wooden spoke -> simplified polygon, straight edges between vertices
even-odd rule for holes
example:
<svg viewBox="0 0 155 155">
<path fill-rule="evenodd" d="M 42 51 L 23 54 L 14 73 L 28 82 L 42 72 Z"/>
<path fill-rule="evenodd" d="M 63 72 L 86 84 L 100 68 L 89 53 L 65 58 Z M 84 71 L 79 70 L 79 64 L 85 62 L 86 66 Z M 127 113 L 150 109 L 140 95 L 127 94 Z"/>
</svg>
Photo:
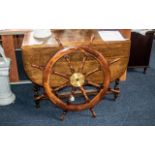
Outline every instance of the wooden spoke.
<svg viewBox="0 0 155 155">
<path fill-rule="evenodd" d="M 79 72 L 83 73 L 84 66 L 87 59 L 86 55 L 85 57 L 84 55 L 82 62 L 82 63 L 79 69 Z"/>
<path fill-rule="evenodd" d="M 69 92 L 71 91 L 63 92 L 62 92 L 57 95 L 61 98 L 65 98 L 68 97 L 72 95 L 75 96 L 79 96 L 83 95 L 81 92 L 81 90 L 77 90 L 75 91 L 73 92 L 75 93 Z M 86 90 L 87 96 L 88 94 L 91 95 L 95 95 L 99 92 L 98 91 L 94 89 L 89 89 L 91 90 Z"/>
<path fill-rule="evenodd" d="M 87 83 L 90 85 L 94 86 L 98 88 L 100 88 L 102 87 L 98 84 L 89 80 L 87 80 Z"/>
<path fill-rule="evenodd" d="M 36 102 L 37 100 L 46 99 L 47 98 L 44 94 L 36 97 L 35 98 Z"/>
<path fill-rule="evenodd" d="M 96 72 L 101 71 L 99 70 L 101 69 L 97 68 L 92 71 L 88 72 L 85 76 L 87 77 L 95 73 Z"/>
<path fill-rule="evenodd" d="M 43 71 L 45 67 L 46 66 L 41 66 L 34 64 L 33 63 L 33 57 L 31 55 L 30 62 L 31 67 L 38 69 Z"/>
<path fill-rule="evenodd" d="M 33 64 L 30 65 L 35 68 L 43 71 L 45 67 L 44 66 L 40 66 Z"/>
<path fill-rule="evenodd" d="M 64 57 L 67 62 L 70 69 L 71 73 L 74 73 L 74 69 L 72 65 L 69 57 L 68 56 L 64 56 Z"/>
<path fill-rule="evenodd" d="M 71 94 L 74 95 L 77 89 L 77 88 L 72 86 L 71 90 Z"/>
<path fill-rule="evenodd" d="M 92 43 L 90 44 L 92 44 L 95 38 L 95 36 L 96 35 L 92 34 L 90 42 Z"/>
<path fill-rule="evenodd" d="M 111 61 L 108 61 L 109 65 L 114 64 L 114 63 L 119 61 L 121 58 L 117 58 Z"/>
<path fill-rule="evenodd" d="M 68 82 L 70 81 L 68 81 L 66 82 L 60 86 L 56 88 L 54 88 L 54 91 L 57 91 L 64 88 L 64 87 L 68 86 Z"/>
<path fill-rule="evenodd" d="M 90 112 L 92 113 L 92 117 L 95 118 L 96 116 L 96 114 L 93 108 L 90 108 Z"/>
<path fill-rule="evenodd" d="M 60 117 L 60 120 L 63 121 L 68 111 L 66 110 L 65 109 Z"/>
<path fill-rule="evenodd" d="M 54 71 L 53 70 L 53 74 L 57 75 L 64 78 L 68 80 L 70 78 L 68 76 L 62 73 L 61 73 Z"/>
<path fill-rule="evenodd" d="M 120 92 L 119 88 L 118 90 L 116 89 L 109 88 L 108 91 L 112 91 L 111 92 L 119 94 Z"/>
<path fill-rule="evenodd" d="M 86 101 L 90 101 L 89 97 L 88 97 L 85 89 L 83 89 L 85 88 L 81 86 L 80 89 L 86 100 Z"/>
<path fill-rule="evenodd" d="M 58 44 L 60 49 L 63 48 L 63 45 L 58 37 L 55 37 L 56 40 Z"/>
</svg>

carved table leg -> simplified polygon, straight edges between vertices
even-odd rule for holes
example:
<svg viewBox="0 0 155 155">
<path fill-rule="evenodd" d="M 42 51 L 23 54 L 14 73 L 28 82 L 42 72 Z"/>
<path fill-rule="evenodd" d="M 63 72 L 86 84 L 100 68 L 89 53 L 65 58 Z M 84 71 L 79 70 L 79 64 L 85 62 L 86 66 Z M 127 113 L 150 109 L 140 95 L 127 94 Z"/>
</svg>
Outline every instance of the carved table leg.
<svg viewBox="0 0 155 155">
<path fill-rule="evenodd" d="M 118 88 L 119 82 L 121 80 L 117 79 L 115 81 L 114 89 Z"/>
<path fill-rule="evenodd" d="M 120 90 L 118 86 L 119 86 L 119 84 L 120 80 L 118 79 L 116 79 L 114 87 L 114 90 L 119 91 Z M 118 97 L 119 95 L 119 93 L 115 93 L 114 91 L 114 98 L 115 102 Z"/>
<path fill-rule="evenodd" d="M 63 121 L 68 111 L 66 110 L 65 109 L 60 117 L 60 120 Z"/>
<path fill-rule="evenodd" d="M 117 97 L 118 99 L 119 94 L 120 93 L 114 93 L 114 101 L 116 101 Z M 119 88 L 116 88 L 114 89 L 119 91 Z"/>
<path fill-rule="evenodd" d="M 91 108 L 90 111 L 92 113 L 92 117 L 95 118 L 96 118 L 96 114 L 93 108 Z"/>
<path fill-rule="evenodd" d="M 40 108 L 40 100 L 35 99 L 40 96 L 39 92 L 40 90 L 40 86 L 36 85 L 35 83 L 33 88 L 34 92 L 34 96 L 35 106 L 36 108 Z"/>
</svg>

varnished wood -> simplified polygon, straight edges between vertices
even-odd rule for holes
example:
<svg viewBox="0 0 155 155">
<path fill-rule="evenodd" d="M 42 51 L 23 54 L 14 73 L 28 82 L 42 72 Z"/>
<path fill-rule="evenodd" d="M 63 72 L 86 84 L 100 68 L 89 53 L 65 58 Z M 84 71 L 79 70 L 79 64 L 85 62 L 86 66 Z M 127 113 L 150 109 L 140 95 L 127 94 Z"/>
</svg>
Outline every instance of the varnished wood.
<svg viewBox="0 0 155 155">
<path fill-rule="evenodd" d="M 114 100 L 116 100 L 120 93 L 119 85 L 120 79 L 116 79 L 115 82 L 114 89 L 110 89 L 110 91 L 112 91 L 114 95 Z"/>
<path fill-rule="evenodd" d="M 90 37 L 91 37 L 93 33 L 95 37 L 91 46 L 93 48 L 103 54 L 106 59 L 110 62 L 113 60 L 119 59 L 119 60 L 110 65 L 111 77 L 111 81 L 113 81 L 117 78 L 121 78 L 123 76 L 121 75 L 126 75 L 126 70 L 129 58 L 130 45 L 130 41 L 129 40 L 125 41 L 114 41 L 104 42 L 99 35 L 97 31 L 98 30 L 81 30 L 81 32 L 78 32 L 78 30 L 63 30 L 57 32 L 53 32 L 52 36 L 57 35 L 55 36 L 59 36 L 59 40 L 60 40 L 64 47 L 83 45 L 90 45 Z M 29 62 L 30 56 L 35 55 L 34 60 L 33 58 L 33 63 L 36 62 L 36 65 L 46 65 L 47 62 L 50 58 L 52 56 L 60 49 L 58 42 L 54 39 L 54 37 L 49 38 L 49 39 L 46 43 L 42 44 L 42 41 L 34 39 L 33 36 L 33 32 L 30 32 L 26 34 L 24 39 L 22 48 L 24 68 L 25 68 L 26 72 L 32 81 L 35 81 L 37 84 L 42 85 L 42 75 L 40 71 L 35 70 L 35 76 L 32 68 L 31 70 L 31 66 Z M 54 85 L 58 85 L 58 80 L 54 80 L 52 84 Z M 60 65 L 62 69 L 64 65 Z M 66 71 L 68 68 L 65 67 Z M 116 68 L 115 70 L 115 66 L 117 66 Z M 38 58 L 41 57 L 42 59 Z M 65 62 L 62 63 L 65 64 Z"/>
<path fill-rule="evenodd" d="M 17 67 L 16 56 L 13 37 L 14 36 L 8 35 L 4 36 L 2 36 L 2 43 L 5 53 L 6 57 L 9 57 L 11 60 L 10 75 L 10 80 L 11 82 L 15 82 L 19 81 L 18 69 Z"/>
<path fill-rule="evenodd" d="M 90 108 L 90 112 L 92 113 L 92 117 L 95 118 L 96 116 L 96 114 L 93 108 Z"/>
<path fill-rule="evenodd" d="M 107 89 L 108 91 L 110 80 L 110 73 L 108 64 L 105 58 L 99 52 L 89 48 L 90 47 L 82 46 L 74 46 L 76 47 L 66 48 L 59 51 L 50 59 L 45 68 L 43 76 L 43 85 L 46 93 L 49 99 L 55 104 L 61 108 L 68 111 L 78 111 L 93 108 L 101 99 L 106 93 Z M 89 98 L 87 94 L 87 93 L 83 87 L 83 86 L 80 87 L 81 91 L 84 96 L 86 100 L 85 103 L 78 104 L 74 104 L 70 103 L 71 104 L 66 104 L 58 97 L 54 94 L 53 88 L 51 88 L 50 83 L 51 70 L 53 70 L 53 67 L 57 61 L 66 55 L 72 54 L 76 52 L 76 51 L 80 51 L 84 53 L 85 54 L 90 54 L 98 61 L 101 66 L 101 70 L 103 71 L 104 80 L 103 81 L 104 86 L 100 89 L 96 96 L 91 100 Z M 80 50 L 81 49 L 83 50 Z"/>
<path fill-rule="evenodd" d="M 15 48 L 21 48 L 21 43 L 22 41 L 23 39 L 23 46 L 26 45 L 27 47 L 28 43 L 27 45 L 28 41 L 31 45 L 38 44 L 39 44 L 41 43 L 36 40 L 31 38 L 31 40 L 29 40 L 30 38 L 31 33 L 32 35 L 31 29 L 5 29 L 0 31 L 0 35 L 6 36 L 8 35 L 15 36 L 14 42 L 13 40 L 14 46 L 15 47 L 11 49 L 13 50 L 10 50 L 10 55 L 12 55 L 11 60 L 12 58 L 12 63 L 15 64 L 16 64 L 16 59 L 14 59 L 14 49 Z M 123 34 L 124 37 L 129 38 L 130 38 L 131 32 L 131 30 L 129 29 L 122 29 L 118 30 Z M 14 77 L 13 77 L 13 81 L 11 77 L 11 80 L 12 82 L 19 81 L 18 74 L 16 71 L 17 69 L 16 65 L 14 65 L 13 70 L 15 70 L 14 75 L 11 71 L 11 75 L 9 76 L 16 76 Z M 45 41 L 45 45 L 47 42 L 50 46 L 51 42 L 54 46 L 54 44 L 57 45 L 58 45 L 58 43 L 52 39 L 51 39 L 46 42 Z M 120 79 L 123 80 L 127 79 L 126 78 L 126 71 L 121 77 Z M 56 36 L 61 36 L 58 33 L 60 33 L 64 31 L 62 30 L 56 30 L 58 31 L 54 31 L 57 33 Z M 94 36 L 92 36 L 91 41 L 92 43 L 95 39 Z M 8 42 L 7 41 L 8 45 L 8 46 L 12 46 L 8 44 L 13 44 Z M 24 36 L 25 34 L 24 39 L 24 41 L 23 38 L 23 34 Z M 60 47 L 62 47 L 61 43 L 60 45 L 59 43 Z M 16 37 L 17 34 L 18 37 Z M 90 41 L 90 38 L 89 39 Z"/>
<path fill-rule="evenodd" d="M 0 30 L 0 35 L 13 35 L 11 36 L 16 35 L 23 35 L 28 32 L 33 31 L 30 29 L 2 29 L 4 30 Z"/>
<path fill-rule="evenodd" d="M 68 67 L 69 67 L 72 74 L 74 72 L 74 70 L 69 57 L 67 55 L 64 57 L 67 63 L 68 63 Z"/>
<path fill-rule="evenodd" d="M 118 87 L 120 80 L 121 79 L 116 79 L 115 82 L 114 89 L 118 88 Z"/>
<path fill-rule="evenodd" d="M 153 44 L 154 37 L 155 31 L 151 30 L 149 31 L 147 31 L 144 35 L 137 32 L 132 32 L 131 35 L 131 42 L 130 57 L 128 67 L 133 68 L 142 68 L 143 66 L 144 72 L 145 75 L 147 68 L 149 68 L 150 59 L 152 46 Z"/>
<path fill-rule="evenodd" d="M 96 72 L 100 71 L 100 69 L 98 68 L 95 69 L 89 72 L 85 75 L 87 77 L 95 73 Z"/>
<path fill-rule="evenodd" d="M 15 35 L 13 36 L 14 40 L 14 43 L 15 49 L 21 49 L 22 43 L 24 38 L 24 34 L 20 34 L 22 35 Z"/>
<path fill-rule="evenodd" d="M 89 102 L 90 100 L 88 96 L 86 91 L 82 85 L 80 88 L 80 89 L 86 100 L 86 102 Z"/>
<path fill-rule="evenodd" d="M 80 68 L 79 67 L 79 72 L 83 73 L 84 66 L 86 61 L 87 57 L 84 55 Z"/>
<path fill-rule="evenodd" d="M 130 40 L 131 38 L 131 29 L 119 29 L 120 33 L 126 38 Z M 126 70 L 119 79 L 122 81 L 126 80 L 126 76 L 127 72 Z"/>
<path fill-rule="evenodd" d="M 131 37 L 131 29 L 119 29 L 120 33 L 126 38 L 130 39 Z"/>
<path fill-rule="evenodd" d="M 54 71 L 53 70 L 53 74 L 57 75 L 58 76 L 62 77 L 68 80 L 70 78 L 68 76 L 62 73 L 61 73 Z"/>
<path fill-rule="evenodd" d="M 83 95 L 80 90 L 75 90 L 74 93 L 69 91 L 65 92 L 57 93 L 57 95 L 58 97 L 64 99 L 62 98 L 67 98 L 71 95 L 73 94 L 75 96 L 83 96 Z M 118 90 L 110 88 L 109 87 L 106 93 L 106 95 L 111 94 L 115 95 L 115 94 L 119 95 L 120 94 L 120 90 L 118 88 Z M 36 95 L 34 99 L 36 101 L 37 100 L 41 100 L 45 99 L 48 100 L 48 99 L 47 95 L 43 94 L 39 95 L 39 93 L 37 97 Z M 99 92 L 95 89 L 88 89 L 90 90 L 86 90 L 87 95 L 95 95 Z M 65 88 L 65 85 L 63 88 L 59 88 L 61 89 Z M 54 90 L 55 92 L 55 89 Z"/>
<path fill-rule="evenodd" d="M 63 121 L 68 111 L 66 110 L 65 109 L 60 117 L 60 120 Z"/>
<path fill-rule="evenodd" d="M 40 100 L 45 96 L 43 95 L 40 96 L 39 90 L 40 92 L 40 86 L 39 86 L 35 84 L 34 85 L 33 87 L 34 95 L 35 107 L 38 108 L 40 108 Z"/>
<path fill-rule="evenodd" d="M 98 88 L 102 87 L 100 85 L 96 83 L 89 80 L 87 80 L 87 82 L 88 84 L 96 87 Z"/>
<path fill-rule="evenodd" d="M 55 37 L 51 38 L 46 42 L 41 41 L 32 39 L 32 33 L 29 34 L 23 44 L 23 54 L 24 66 L 31 80 L 40 85 L 44 87 L 45 93 L 47 98 L 51 100 L 54 104 L 61 108 L 65 111 L 78 111 L 88 109 L 91 111 L 93 117 L 97 117 L 93 109 L 96 104 L 108 93 L 113 93 L 116 99 L 120 92 L 119 88 L 109 89 L 109 85 L 110 81 L 113 81 L 120 77 L 125 71 L 127 66 L 129 55 L 129 51 L 130 41 L 128 40 L 124 41 L 104 42 L 99 35 L 96 30 L 87 30 L 83 31 L 75 30 L 65 30 L 58 33 L 53 31 L 53 35 L 57 35 Z M 79 86 L 78 87 L 70 82 L 68 85 L 68 81 L 64 83 L 67 80 L 69 80 L 71 75 L 77 70 L 86 77 L 86 81 Z M 86 99 L 80 103 L 75 104 L 61 99 L 64 97 L 74 101 L 74 97 L 73 99 L 68 98 L 80 94 Z M 67 93 L 60 93 L 58 91 L 70 85 L 71 86 L 82 91 L 72 90 Z M 89 92 L 85 89 L 84 85 L 90 85 L 96 88 L 96 92 Z M 72 61 L 70 56 L 80 51 L 84 57 L 80 58 L 79 56 L 75 57 L 74 56 Z M 38 62 L 34 66 L 29 64 L 30 56 L 35 55 L 33 62 Z M 96 95 L 93 99 L 89 98 L 89 94 Z M 44 95 L 39 95 L 37 99 L 44 98 Z M 100 64 L 99 69 L 95 64 L 97 61 Z M 100 73 L 102 78 L 98 81 L 99 75 Z M 65 113 L 61 116 L 65 117 Z M 116 72 L 114 66 L 116 66 Z M 47 66 L 43 68 L 42 66 Z M 77 67 L 75 70 L 75 65 Z M 94 64 L 90 66 L 90 64 Z M 112 74 L 112 76 L 109 75 Z"/>
<path fill-rule="evenodd" d="M 54 91 L 57 91 L 66 87 L 69 85 L 69 81 L 66 82 L 62 85 L 58 87 L 54 88 Z"/>
<path fill-rule="evenodd" d="M 13 82 L 17 82 L 19 81 L 19 77 L 17 65 L 15 50 L 15 48 L 20 48 L 22 43 L 23 38 L 23 36 L 25 33 L 31 31 L 28 29 L 3 29 L 5 30 L 0 30 L 0 33 L 1 37 L 4 50 L 6 54 L 6 56 L 8 56 L 11 60 L 10 78 L 10 81 Z M 22 35 L 22 37 L 20 36 L 19 36 L 17 40 L 16 36 L 14 39 L 15 34 L 16 35 Z"/>
</svg>

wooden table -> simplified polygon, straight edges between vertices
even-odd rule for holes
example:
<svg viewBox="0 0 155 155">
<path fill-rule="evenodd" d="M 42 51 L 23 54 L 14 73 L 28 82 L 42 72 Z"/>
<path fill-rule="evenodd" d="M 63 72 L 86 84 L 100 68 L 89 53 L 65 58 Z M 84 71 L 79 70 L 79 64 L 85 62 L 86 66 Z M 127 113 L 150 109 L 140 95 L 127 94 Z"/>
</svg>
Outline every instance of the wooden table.
<svg viewBox="0 0 155 155">
<path fill-rule="evenodd" d="M 12 82 L 16 82 L 20 80 L 19 77 L 17 65 L 15 50 L 14 37 L 16 35 L 22 35 L 29 31 L 33 31 L 29 29 L 3 29 L 5 30 L 0 30 L 0 34 L 2 39 L 2 44 L 5 51 L 6 56 L 10 58 L 11 58 L 12 61 L 10 73 L 10 81 Z M 131 32 L 131 30 L 129 29 L 122 29 L 118 30 L 123 34 L 124 37 L 129 38 L 130 38 Z M 124 74 L 121 79 L 125 79 L 125 74 Z"/>
<path fill-rule="evenodd" d="M 58 43 L 55 38 L 59 38 L 61 42 L 64 47 L 83 45 L 88 45 L 90 42 L 91 34 L 95 34 L 95 38 L 93 42 L 93 47 L 104 55 L 108 60 L 113 59 L 119 57 L 120 59 L 119 64 L 118 62 L 117 67 L 113 65 L 110 67 L 111 71 L 111 81 L 112 81 L 117 78 L 120 78 L 120 80 L 125 80 L 126 78 L 126 73 L 124 73 L 127 67 L 128 59 L 129 57 L 130 43 L 129 39 L 125 41 L 112 41 L 106 42 L 102 40 L 97 31 L 97 30 L 80 31 L 76 30 L 73 31 L 69 30 L 65 30 L 63 31 L 55 31 L 49 39 L 45 41 L 38 40 L 33 37 L 33 32 L 26 33 L 23 42 L 22 46 L 23 62 L 25 70 L 30 79 L 40 85 L 41 85 L 42 81 L 42 75 L 39 70 L 33 69 L 31 64 L 32 62 L 36 65 L 45 66 L 50 57 L 52 57 L 60 48 L 58 45 Z M 117 70 L 121 70 L 119 71 L 117 73 Z M 64 70 L 63 66 L 62 69 Z"/>
</svg>

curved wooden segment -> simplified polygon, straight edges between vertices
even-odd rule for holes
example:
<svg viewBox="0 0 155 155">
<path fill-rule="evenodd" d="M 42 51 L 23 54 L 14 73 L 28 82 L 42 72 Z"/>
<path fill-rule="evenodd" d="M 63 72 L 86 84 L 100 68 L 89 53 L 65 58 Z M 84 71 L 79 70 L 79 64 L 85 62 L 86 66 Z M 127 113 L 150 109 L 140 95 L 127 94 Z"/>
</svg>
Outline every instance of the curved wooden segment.
<svg viewBox="0 0 155 155">
<path fill-rule="evenodd" d="M 68 76 L 62 73 L 61 73 L 54 71 L 53 70 L 53 74 L 57 75 L 68 80 L 70 78 Z"/>
<path fill-rule="evenodd" d="M 83 59 L 79 68 L 79 72 L 83 73 L 83 71 L 87 58 L 88 57 L 84 55 Z"/>
<path fill-rule="evenodd" d="M 33 64 L 31 64 L 31 66 L 42 71 L 43 71 L 45 67 L 44 66 L 40 66 Z"/>
<path fill-rule="evenodd" d="M 100 69 L 98 68 L 95 69 L 89 72 L 85 75 L 87 77 L 95 73 L 96 72 L 100 71 Z"/>
<path fill-rule="evenodd" d="M 87 80 L 87 82 L 88 84 L 98 88 L 102 88 L 101 87 L 98 83 L 93 82 L 89 80 Z"/>
<path fill-rule="evenodd" d="M 102 54 L 101 54 L 97 51 L 86 46 L 77 46 L 75 47 L 65 48 L 59 51 L 50 59 L 45 68 L 43 76 L 43 85 L 46 93 L 49 99 L 55 104 L 61 108 L 68 111 L 78 111 L 82 110 L 89 109 L 93 108 L 102 98 L 106 93 L 107 89 L 109 88 L 110 78 L 110 72 L 108 63 Z M 88 81 L 88 83 L 95 87 L 99 88 L 99 90 L 96 96 L 92 99 L 90 99 L 86 91 L 83 86 L 83 85 L 78 87 L 81 91 L 85 99 L 85 102 L 76 104 L 73 103 L 67 104 L 62 100 L 55 94 L 55 89 L 52 88 L 50 84 L 51 76 L 54 74 L 51 74 L 51 70 L 53 70 L 54 66 L 61 58 L 65 57 L 65 60 L 67 57 L 67 63 L 70 68 L 71 71 L 74 75 L 75 71 L 72 65 L 69 65 L 72 63 L 70 59 L 69 60 L 69 55 L 72 54 L 77 53 L 75 52 L 79 51 L 85 55 L 89 55 L 99 63 L 102 73 L 102 75 L 104 78 L 102 82 L 102 87 L 96 83 L 90 82 L 92 81 Z M 61 86 L 56 88 L 56 90 L 60 90 L 60 89 L 65 87 L 66 86 L 65 84 Z M 82 67 L 83 68 L 85 61 L 85 57 L 83 60 L 83 63 L 80 67 L 80 71 Z M 90 75 L 94 73 L 94 70 L 87 74 Z M 58 73 L 59 76 L 66 77 L 60 73 Z M 86 81 L 87 84 L 87 79 L 85 79 Z M 80 75 L 82 74 L 81 72 Z M 103 86 L 104 83 L 104 88 Z"/>
<path fill-rule="evenodd" d="M 74 71 L 74 69 L 71 63 L 71 61 L 69 57 L 67 56 L 64 57 L 67 63 L 68 63 L 68 67 L 69 67 L 72 74 Z"/>
<path fill-rule="evenodd" d="M 86 103 L 90 101 L 89 97 L 88 96 L 86 91 L 82 85 L 80 88 L 80 89 L 86 100 Z"/>
<path fill-rule="evenodd" d="M 119 61 L 121 58 L 118 58 L 114 59 L 110 61 L 108 61 L 109 65 L 111 65 Z"/>
<path fill-rule="evenodd" d="M 62 85 L 58 87 L 54 88 L 54 91 L 57 91 L 62 89 L 68 86 L 69 86 L 69 81 L 66 82 Z"/>
</svg>

